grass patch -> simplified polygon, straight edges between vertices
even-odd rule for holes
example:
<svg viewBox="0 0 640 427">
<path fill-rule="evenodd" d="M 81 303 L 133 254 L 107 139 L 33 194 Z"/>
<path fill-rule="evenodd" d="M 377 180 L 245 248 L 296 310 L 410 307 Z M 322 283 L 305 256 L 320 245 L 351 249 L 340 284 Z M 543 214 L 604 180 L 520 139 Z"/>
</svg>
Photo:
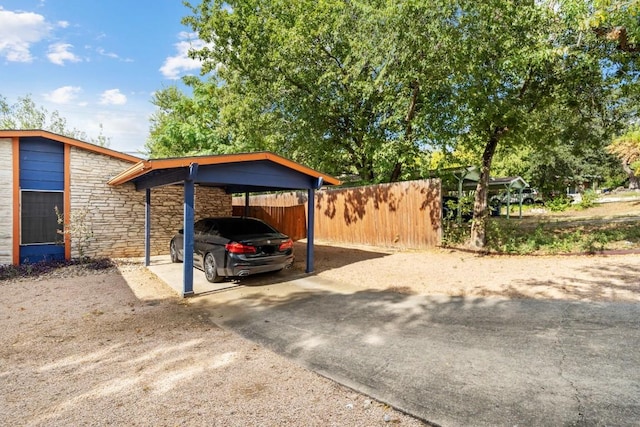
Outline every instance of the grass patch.
<svg viewBox="0 0 640 427">
<path fill-rule="evenodd" d="M 596 253 L 608 250 L 631 249 L 640 249 L 640 225 L 634 221 L 628 222 L 592 221 L 540 222 L 533 227 L 528 223 L 510 220 L 497 219 L 489 222 L 487 230 L 487 249 L 493 252 L 511 254 L 556 254 L 579 253 Z"/>
<path fill-rule="evenodd" d="M 553 204 L 544 206 L 545 211 L 532 214 L 523 209 L 523 217 L 512 216 L 509 220 L 505 216 L 489 218 L 487 224 L 487 244 L 486 249 L 493 253 L 512 254 L 550 254 L 595 253 L 612 250 L 640 250 L 640 222 L 634 219 L 640 217 L 640 201 L 635 200 L 626 202 L 597 204 L 591 194 L 587 193 L 581 204 L 565 208 L 565 200 L 560 198 Z M 443 235 L 442 242 L 444 247 L 459 247 L 465 245 L 470 239 L 470 224 L 462 224 L 448 223 L 444 221 L 443 226 Z"/>
</svg>

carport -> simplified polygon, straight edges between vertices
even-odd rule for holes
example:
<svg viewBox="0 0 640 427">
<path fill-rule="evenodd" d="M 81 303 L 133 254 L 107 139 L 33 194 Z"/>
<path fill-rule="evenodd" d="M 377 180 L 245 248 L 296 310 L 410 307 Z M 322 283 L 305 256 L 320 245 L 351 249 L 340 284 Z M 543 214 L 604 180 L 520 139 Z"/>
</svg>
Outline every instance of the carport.
<svg viewBox="0 0 640 427">
<path fill-rule="evenodd" d="M 110 180 L 108 184 L 116 186 L 130 182 L 134 184 L 136 191 L 146 191 L 145 208 L 145 266 L 150 266 L 151 202 L 151 189 L 169 185 L 183 185 L 183 218 L 184 240 L 183 284 L 182 297 L 193 295 L 194 201 L 195 185 L 223 188 L 227 194 L 245 193 L 245 206 L 248 206 L 249 193 L 285 190 L 308 190 L 307 241 L 307 254 L 306 273 L 313 272 L 314 220 L 314 207 L 315 191 L 326 185 L 339 185 L 340 181 L 330 176 L 314 170 L 270 152 L 188 157 L 164 159 L 142 160 Z"/>
<path fill-rule="evenodd" d="M 440 171 L 435 171 L 431 176 L 438 176 L 442 181 L 444 187 L 455 188 L 459 199 L 461 199 L 463 190 L 475 190 L 478 182 L 480 179 L 480 174 L 478 168 L 473 165 L 468 167 L 451 168 Z M 522 218 L 522 190 L 530 185 L 520 176 L 513 177 L 490 177 L 488 184 L 489 189 L 502 189 L 506 191 L 507 197 L 507 220 L 510 216 L 510 202 L 511 194 L 517 192 L 519 200 L 519 214 Z M 458 203 L 458 221 L 461 220 L 460 206 Z"/>
</svg>

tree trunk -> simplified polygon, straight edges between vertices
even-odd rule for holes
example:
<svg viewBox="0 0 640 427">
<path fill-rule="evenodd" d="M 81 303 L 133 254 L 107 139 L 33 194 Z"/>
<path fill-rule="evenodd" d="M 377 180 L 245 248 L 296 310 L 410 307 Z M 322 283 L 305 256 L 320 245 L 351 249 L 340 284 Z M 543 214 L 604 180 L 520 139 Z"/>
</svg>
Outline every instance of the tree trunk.
<svg viewBox="0 0 640 427">
<path fill-rule="evenodd" d="M 402 165 L 399 161 L 395 165 L 393 170 L 390 176 L 390 182 L 396 182 L 399 180 L 401 172 L 402 172 Z"/>
<path fill-rule="evenodd" d="M 505 127 L 496 127 L 493 131 L 483 153 L 480 174 L 480 178 L 477 184 L 474 202 L 474 208 L 470 242 L 471 248 L 478 250 L 486 248 L 486 223 L 489 216 L 488 205 L 487 201 L 488 197 L 488 187 L 492 160 L 501 137 L 508 129 Z"/>
<path fill-rule="evenodd" d="M 412 90 L 411 97 L 408 108 L 407 113 L 405 117 L 405 132 L 404 137 L 407 142 L 412 138 L 412 120 L 414 119 L 417 105 L 418 98 L 420 93 L 420 86 L 417 80 L 412 82 L 411 86 Z M 390 176 L 390 182 L 397 182 L 400 178 L 402 170 L 403 165 L 399 160 L 394 166 Z"/>
<path fill-rule="evenodd" d="M 630 167 L 631 166 L 624 161 L 623 160 L 622 165 L 623 169 L 627 174 L 629 178 L 629 189 L 640 189 L 640 179 L 639 177 L 635 175 L 634 170 Z"/>
</svg>

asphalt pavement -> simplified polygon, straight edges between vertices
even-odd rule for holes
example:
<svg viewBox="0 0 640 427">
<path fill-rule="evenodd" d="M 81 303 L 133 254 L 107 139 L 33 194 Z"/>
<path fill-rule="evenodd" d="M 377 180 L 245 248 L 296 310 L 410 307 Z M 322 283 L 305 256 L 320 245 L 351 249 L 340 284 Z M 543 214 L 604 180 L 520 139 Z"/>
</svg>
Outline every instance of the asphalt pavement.
<svg viewBox="0 0 640 427">
<path fill-rule="evenodd" d="M 432 297 L 359 289 L 309 276 L 271 285 L 240 286 L 195 297 L 191 302 L 208 310 L 214 322 L 291 359 L 325 376 L 434 425 L 451 426 L 538 426 L 585 425 L 637 426 L 640 422 L 640 303 L 593 303 L 551 300 L 522 300 Z"/>
</svg>

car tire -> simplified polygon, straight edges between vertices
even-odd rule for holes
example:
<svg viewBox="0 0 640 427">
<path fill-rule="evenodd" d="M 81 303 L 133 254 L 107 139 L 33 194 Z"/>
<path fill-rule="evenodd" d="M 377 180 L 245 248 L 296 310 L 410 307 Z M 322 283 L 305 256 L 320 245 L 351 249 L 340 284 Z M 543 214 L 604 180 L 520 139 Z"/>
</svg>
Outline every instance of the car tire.
<svg viewBox="0 0 640 427">
<path fill-rule="evenodd" d="M 217 283 L 221 282 L 225 279 L 217 274 L 217 269 L 214 257 L 212 253 L 206 253 L 203 264 L 203 268 L 207 281 L 213 283 Z"/>
<path fill-rule="evenodd" d="M 523 200 L 523 204 L 528 205 L 530 205 L 534 203 L 534 200 L 530 198 L 527 198 Z"/>
<path fill-rule="evenodd" d="M 172 240 L 170 244 L 170 254 L 171 262 L 174 263 L 178 263 L 182 260 L 179 259 L 178 252 L 176 246 L 175 241 Z"/>
</svg>

